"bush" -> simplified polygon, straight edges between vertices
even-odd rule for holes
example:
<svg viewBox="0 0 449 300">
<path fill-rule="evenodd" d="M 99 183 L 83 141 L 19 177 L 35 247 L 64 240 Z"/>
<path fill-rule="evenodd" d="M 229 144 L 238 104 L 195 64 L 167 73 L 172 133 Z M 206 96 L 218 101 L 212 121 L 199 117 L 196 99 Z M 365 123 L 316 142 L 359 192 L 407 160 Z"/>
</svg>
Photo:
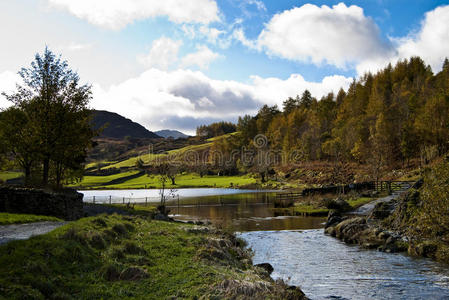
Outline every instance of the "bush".
<svg viewBox="0 0 449 300">
<path fill-rule="evenodd" d="M 93 233 L 90 238 L 89 244 L 94 248 L 99 249 L 105 249 L 106 247 L 106 243 L 102 235 L 98 233 Z"/>
<path fill-rule="evenodd" d="M 124 236 L 128 234 L 128 231 L 125 225 L 123 224 L 115 224 L 112 228 L 112 230 L 118 234 L 119 235 L 120 235 Z"/>
</svg>

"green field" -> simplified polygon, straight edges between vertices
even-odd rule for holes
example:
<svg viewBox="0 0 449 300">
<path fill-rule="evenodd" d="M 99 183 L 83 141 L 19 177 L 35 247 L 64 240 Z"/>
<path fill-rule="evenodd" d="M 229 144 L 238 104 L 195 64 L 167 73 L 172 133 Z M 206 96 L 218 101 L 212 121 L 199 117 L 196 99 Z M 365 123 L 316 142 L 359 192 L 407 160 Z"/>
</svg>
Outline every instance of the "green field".
<svg viewBox="0 0 449 300">
<path fill-rule="evenodd" d="M 262 269 L 253 267 L 248 253 L 242 250 L 243 242 L 223 232 L 181 223 L 155 221 L 143 216 L 123 216 L 113 215 L 86 218 L 70 223 L 47 234 L 20 241 L 14 241 L 0 247 L 0 299 L 7 299 L 229 299 L 244 299 L 244 292 L 249 290 L 256 299 L 298 299 L 287 286 L 273 281 Z M 231 286 L 225 282 L 233 282 Z"/>
<path fill-rule="evenodd" d="M 157 159 L 161 159 L 166 158 L 169 156 L 173 158 L 179 157 L 186 153 L 190 151 L 200 151 L 205 150 L 211 147 L 213 142 L 218 140 L 227 138 L 234 135 L 238 134 L 238 132 L 228 134 L 224 135 L 207 139 L 203 144 L 195 145 L 191 145 L 178 149 L 170 150 L 163 154 L 148 153 L 134 156 L 122 161 L 118 162 L 101 162 L 106 165 L 101 169 L 118 168 L 131 168 L 135 166 L 137 161 L 139 158 L 146 164 L 150 163 Z M 96 163 L 90 163 L 87 167 L 92 167 L 96 165 Z"/>
<path fill-rule="evenodd" d="M 107 176 L 85 176 L 81 182 L 75 185 L 72 185 L 73 187 L 93 189 L 97 188 L 106 189 L 128 189 L 151 188 L 160 188 L 161 186 L 160 177 L 155 175 L 153 176 L 148 176 L 144 174 L 138 177 L 126 180 L 126 177 L 140 173 L 137 171 L 131 171 L 123 173 Z M 176 185 L 172 185 L 171 182 L 167 182 L 167 187 L 170 188 L 205 187 L 215 187 L 220 188 L 245 186 L 246 185 L 254 184 L 258 181 L 251 175 L 232 176 L 226 176 L 208 175 L 201 177 L 194 173 L 190 173 L 177 176 L 175 180 Z M 125 181 L 117 184 L 111 184 L 110 181 L 122 179 Z"/>
<path fill-rule="evenodd" d="M 22 176 L 23 174 L 22 172 L 6 171 L 2 172 L 0 172 L 0 180 L 5 181 L 11 179 L 17 178 Z"/>
<path fill-rule="evenodd" d="M 60 219 L 55 217 L 47 216 L 36 215 L 26 214 L 20 214 L 4 213 L 0 213 L 0 225 L 17 224 L 30 223 L 44 221 L 64 221 Z"/>
</svg>

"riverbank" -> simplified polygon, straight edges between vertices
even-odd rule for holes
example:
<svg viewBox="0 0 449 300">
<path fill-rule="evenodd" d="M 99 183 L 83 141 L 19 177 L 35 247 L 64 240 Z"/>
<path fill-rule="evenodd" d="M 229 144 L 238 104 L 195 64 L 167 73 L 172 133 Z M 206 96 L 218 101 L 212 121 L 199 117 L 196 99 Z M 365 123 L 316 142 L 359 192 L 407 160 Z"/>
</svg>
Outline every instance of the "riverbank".
<svg viewBox="0 0 449 300">
<path fill-rule="evenodd" d="M 84 218 L 59 228 L 50 233 L 23 241 L 14 241 L 0 247 L 0 296 L 10 299 L 28 298 L 39 299 L 48 299 L 105 298 L 109 299 L 130 298 L 198 298 L 207 299 L 212 297 L 245 299 L 260 298 L 291 299 L 304 299 L 303 295 L 299 289 L 288 286 L 279 281 L 272 280 L 266 270 L 252 265 L 250 252 L 244 250 L 245 243 L 233 235 L 212 228 L 182 223 L 156 221 L 146 216 L 135 216 L 104 215 L 95 217 Z"/>
<path fill-rule="evenodd" d="M 357 244 L 365 248 L 376 249 L 389 252 L 406 252 L 410 255 L 431 258 L 449 264 L 449 191 L 447 184 L 449 177 L 449 166 L 448 162 L 443 162 L 427 170 L 423 179 L 419 181 L 406 193 L 395 199 L 377 204 L 368 216 L 344 217 L 338 212 L 330 212 L 326 226 L 325 232 L 350 244 Z"/>
<path fill-rule="evenodd" d="M 272 208 L 276 215 L 293 216 L 327 216 L 331 209 L 328 207 L 331 200 L 312 200 L 308 199 L 304 201 L 300 201 L 293 203 L 293 206 L 285 208 Z M 344 200 L 348 205 L 347 210 L 354 210 L 363 205 L 376 200 L 378 198 L 372 197 L 361 197 L 357 194 L 355 195 L 348 195 Z"/>
</svg>

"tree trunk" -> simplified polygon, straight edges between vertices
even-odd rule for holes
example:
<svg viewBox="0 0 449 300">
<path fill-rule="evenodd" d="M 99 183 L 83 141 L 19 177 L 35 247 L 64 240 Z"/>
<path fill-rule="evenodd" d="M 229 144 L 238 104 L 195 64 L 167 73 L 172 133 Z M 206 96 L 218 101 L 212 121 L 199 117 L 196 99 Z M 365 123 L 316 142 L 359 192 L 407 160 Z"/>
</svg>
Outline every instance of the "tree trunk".
<svg viewBox="0 0 449 300">
<path fill-rule="evenodd" d="M 175 177 L 172 177 L 171 179 L 172 185 L 175 185 Z"/>
<path fill-rule="evenodd" d="M 44 187 L 48 185 L 49 171 L 49 166 L 50 162 L 49 158 L 45 158 L 43 161 L 43 171 L 42 184 Z"/>
<path fill-rule="evenodd" d="M 31 165 L 27 165 L 26 167 L 25 165 L 25 184 L 26 186 L 30 184 L 31 172 Z"/>
<path fill-rule="evenodd" d="M 56 168 L 56 188 L 59 189 L 63 186 L 61 186 L 62 176 L 63 170 L 61 169 L 63 169 L 58 163 L 58 166 Z"/>
<path fill-rule="evenodd" d="M 266 179 L 265 181 L 265 173 L 264 172 L 260 172 L 261 180 L 262 183 L 265 183 Z"/>
</svg>

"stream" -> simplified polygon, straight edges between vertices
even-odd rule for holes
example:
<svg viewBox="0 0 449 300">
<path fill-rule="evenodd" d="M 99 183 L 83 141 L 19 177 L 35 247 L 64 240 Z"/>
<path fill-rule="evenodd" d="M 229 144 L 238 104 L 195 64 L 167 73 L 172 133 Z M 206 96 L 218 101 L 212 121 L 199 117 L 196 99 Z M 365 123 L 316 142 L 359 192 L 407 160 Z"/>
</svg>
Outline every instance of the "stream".
<svg viewBox="0 0 449 300">
<path fill-rule="evenodd" d="M 449 267 L 428 259 L 413 258 L 404 254 L 392 254 L 362 249 L 357 246 L 349 246 L 334 238 L 324 235 L 323 229 L 325 218 L 317 217 L 298 217 L 276 216 L 272 209 L 275 195 L 272 191 L 253 191 L 249 192 L 227 189 L 225 195 L 219 193 L 221 189 L 208 189 L 198 194 L 192 191 L 184 191 L 184 196 L 179 200 L 168 201 L 173 218 L 185 220 L 208 220 L 220 227 L 225 227 L 236 231 L 238 236 L 246 240 L 249 246 L 254 252 L 254 264 L 268 262 L 274 267 L 273 278 L 281 278 L 290 285 L 298 285 L 310 299 L 449 299 Z M 130 191 L 120 191 L 121 195 L 130 194 Z"/>
</svg>

